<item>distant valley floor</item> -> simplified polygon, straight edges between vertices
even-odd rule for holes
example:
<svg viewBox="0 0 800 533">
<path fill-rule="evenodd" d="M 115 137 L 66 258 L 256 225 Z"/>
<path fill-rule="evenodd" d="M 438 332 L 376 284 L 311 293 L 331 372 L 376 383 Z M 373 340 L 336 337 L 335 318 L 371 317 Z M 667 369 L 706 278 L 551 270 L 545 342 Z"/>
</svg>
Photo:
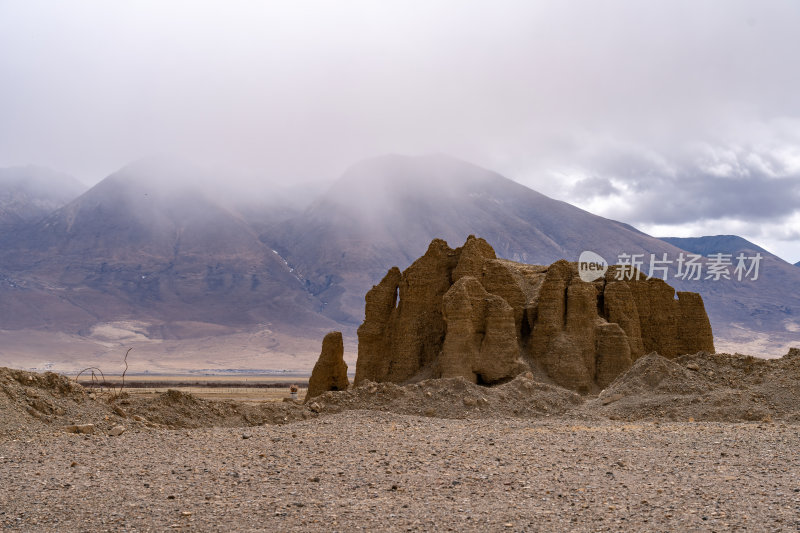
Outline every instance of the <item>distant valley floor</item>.
<svg viewBox="0 0 800 533">
<path fill-rule="evenodd" d="M 149 338 L 133 328 L 123 329 L 118 322 L 98 329 L 88 336 L 38 330 L 0 330 L 0 366 L 40 371 L 53 371 L 71 374 L 87 367 L 96 367 L 109 374 L 120 374 L 125 368 L 123 358 L 128 348 L 132 349 L 128 358 L 129 372 L 159 374 L 208 373 L 220 375 L 232 371 L 284 371 L 310 373 L 319 354 L 320 346 L 325 330 L 310 329 L 303 334 L 288 334 L 263 328 L 220 334 L 198 335 L 181 339 L 167 339 Z M 345 342 L 347 360 L 355 367 L 357 345 L 353 331 Z"/>
<path fill-rule="evenodd" d="M 0 330 L 0 366 L 39 371 L 53 371 L 72 375 L 84 368 L 96 367 L 109 374 L 120 374 L 124 369 L 123 357 L 128 348 L 132 349 L 128 357 L 129 373 L 174 374 L 211 374 L 216 375 L 289 371 L 309 375 L 319 355 L 322 339 L 327 329 L 310 329 L 289 333 L 263 328 L 254 328 L 249 331 L 217 331 L 210 325 L 206 336 L 196 324 L 191 337 L 180 339 L 148 338 L 138 322 L 114 322 L 99 325 L 87 336 L 39 330 Z M 716 352 L 743 353 L 765 358 L 779 358 L 792 347 L 800 346 L 800 333 L 792 332 L 770 334 L 733 326 L 727 330 L 724 337 L 715 337 Z M 344 328 L 345 360 L 353 372 L 357 355 L 357 339 L 354 328 Z"/>
</svg>

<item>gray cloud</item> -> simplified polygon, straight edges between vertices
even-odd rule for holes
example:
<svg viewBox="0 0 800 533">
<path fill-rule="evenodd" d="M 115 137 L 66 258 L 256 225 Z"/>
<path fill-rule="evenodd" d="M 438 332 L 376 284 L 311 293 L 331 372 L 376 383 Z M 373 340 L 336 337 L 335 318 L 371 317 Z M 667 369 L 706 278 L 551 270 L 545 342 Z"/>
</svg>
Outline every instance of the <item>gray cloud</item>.
<svg viewBox="0 0 800 533">
<path fill-rule="evenodd" d="M 605 174 L 578 180 L 572 188 L 575 199 L 594 198 L 616 195 L 624 199 L 625 206 L 620 213 L 617 205 L 618 215 L 639 223 L 667 224 L 727 218 L 733 218 L 763 222 L 781 220 L 800 210 L 800 168 L 792 168 L 790 163 L 775 154 L 750 151 L 740 155 L 730 149 L 724 151 L 726 156 L 723 160 L 699 161 L 695 158 L 682 159 L 680 155 L 669 158 L 661 157 L 661 161 L 670 161 L 670 166 L 654 160 L 648 161 L 647 155 L 624 155 L 608 160 L 587 161 L 586 166 L 596 171 L 600 169 Z M 611 185 L 611 178 L 617 182 L 617 186 Z"/>
<path fill-rule="evenodd" d="M 750 2 L 739 0 L 652 2 L 532 2 L 526 1 L 354 2 L 144 1 L 139 2 L 4 0 L 0 12 L 0 166 L 35 163 L 66 170 L 91 183 L 139 157 L 166 152 L 250 176 L 249 183 L 331 179 L 357 159 L 385 153 L 449 153 L 500 172 L 557 198 L 578 200 L 596 210 L 632 223 L 685 223 L 736 212 L 739 217 L 763 222 L 790 216 L 790 203 L 797 200 L 796 176 L 800 173 L 800 69 L 793 68 L 800 45 L 800 4 L 789 0 Z M 575 187 L 580 179 L 589 179 L 588 187 Z M 634 207 L 621 211 L 627 199 Z"/>
<path fill-rule="evenodd" d="M 665 185 L 644 195 L 644 200 L 637 205 L 631 216 L 640 221 L 660 224 L 681 223 L 689 221 L 728 218 L 734 218 L 757 221 L 777 221 L 782 220 L 796 211 L 800 205 L 800 176 L 790 178 L 774 179 L 757 176 L 746 179 L 730 179 L 704 175 L 693 175 L 662 184 Z"/>
<path fill-rule="evenodd" d="M 578 199 L 585 199 L 618 195 L 622 192 L 612 182 L 609 178 L 598 176 L 591 176 L 578 180 L 572 187 L 570 197 Z"/>
</svg>

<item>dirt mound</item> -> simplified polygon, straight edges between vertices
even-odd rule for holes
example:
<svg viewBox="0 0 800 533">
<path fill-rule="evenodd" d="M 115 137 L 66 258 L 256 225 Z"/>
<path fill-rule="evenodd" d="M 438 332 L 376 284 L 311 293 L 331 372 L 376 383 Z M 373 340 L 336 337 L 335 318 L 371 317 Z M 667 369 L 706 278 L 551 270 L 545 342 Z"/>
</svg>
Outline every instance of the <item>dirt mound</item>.
<svg viewBox="0 0 800 533">
<path fill-rule="evenodd" d="M 535 381 L 530 373 L 525 373 L 504 384 L 493 387 L 479 386 L 463 378 L 446 378 L 425 380 L 415 384 L 403 386 L 387 382 L 381 383 L 365 382 L 346 391 L 324 393 L 308 405 L 318 412 L 332 413 L 355 409 L 377 410 L 397 413 L 461 419 L 469 418 L 535 417 L 561 415 L 573 409 L 584 401 L 578 394 L 563 388 Z"/>
<path fill-rule="evenodd" d="M 314 416 L 312 412 L 293 403 L 266 402 L 259 404 L 244 404 L 231 401 L 206 401 L 176 390 L 170 390 L 152 398 L 138 397 L 124 393 L 117 395 L 108 390 L 91 391 L 64 376 L 49 372 L 42 374 L 0 367 L 0 440 L 23 438 L 42 431 L 64 431 L 65 426 L 93 424 L 95 433 L 108 433 L 114 426 L 122 425 L 128 428 L 190 428 L 220 426 L 231 427 L 279 424 Z"/>
<path fill-rule="evenodd" d="M 680 395 L 701 394 L 708 392 L 713 386 L 701 375 L 688 370 L 683 366 L 654 352 L 640 358 L 627 372 L 617 378 L 604 392 L 601 397 L 605 398 L 611 395 L 620 394 L 624 396 L 672 394 Z"/>
<path fill-rule="evenodd" d="M 800 350 L 793 349 L 781 359 L 767 360 L 739 354 L 714 354 L 702 352 L 669 360 L 654 353 L 643 357 L 627 372 L 619 377 L 595 399 L 587 402 L 583 409 L 614 419 L 698 420 L 727 422 L 740 421 L 764 421 L 777 420 L 800 423 Z"/>
<path fill-rule="evenodd" d="M 46 372 L 42 374 L 6 368 L 0 368 L 0 380 L 6 384 L 12 382 L 25 387 L 29 387 L 46 391 L 60 395 L 80 394 L 82 391 L 82 387 L 69 379 L 62 375 L 51 372 Z"/>
<path fill-rule="evenodd" d="M 278 424 L 308 418 L 309 411 L 294 403 L 265 402 L 258 404 L 249 404 L 232 401 L 213 401 L 200 399 L 192 395 L 175 390 L 169 390 L 152 398 L 127 397 L 116 401 L 115 405 L 127 411 L 131 417 L 136 416 L 143 417 L 146 422 L 160 426 L 176 428 L 225 427 L 255 426 L 267 424 Z"/>
<path fill-rule="evenodd" d="M 0 438 L 19 438 L 50 425 L 61 424 L 80 424 L 91 423 L 98 419 L 103 421 L 108 409 L 93 404 L 87 391 L 83 387 L 61 375 L 49 372 L 41 374 L 5 368 L 0 368 Z"/>
</svg>

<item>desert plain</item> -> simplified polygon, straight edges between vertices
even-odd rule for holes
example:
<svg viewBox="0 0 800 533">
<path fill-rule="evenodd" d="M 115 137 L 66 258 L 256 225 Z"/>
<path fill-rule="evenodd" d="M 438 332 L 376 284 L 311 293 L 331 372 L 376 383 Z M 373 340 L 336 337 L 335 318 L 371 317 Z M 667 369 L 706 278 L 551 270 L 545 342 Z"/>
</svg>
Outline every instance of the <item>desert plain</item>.
<svg viewBox="0 0 800 533">
<path fill-rule="evenodd" d="M 584 396 L 523 374 L 499 386 L 483 387 L 459 378 L 435 379 L 407 385 L 367 382 L 346 391 L 327 392 L 307 402 L 289 400 L 286 388 L 253 389 L 241 400 L 209 400 L 175 389 L 164 392 L 135 388 L 101 391 L 78 385 L 71 377 L 0 369 L 0 525 L 8 531 L 355 531 L 795 531 L 800 529 L 800 357 L 795 349 L 779 360 L 763 360 L 741 355 L 699 354 L 669 360 L 653 354 L 644 357 L 598 396 Z"/>
</svg>

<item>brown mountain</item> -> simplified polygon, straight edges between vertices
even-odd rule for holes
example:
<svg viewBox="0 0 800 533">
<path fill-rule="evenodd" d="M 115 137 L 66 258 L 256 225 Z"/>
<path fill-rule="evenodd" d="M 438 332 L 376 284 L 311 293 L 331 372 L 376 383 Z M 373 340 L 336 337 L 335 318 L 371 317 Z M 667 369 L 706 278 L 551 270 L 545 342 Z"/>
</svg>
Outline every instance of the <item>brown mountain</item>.
<svg viewBox="0 0 800 533">
<path fill-rule="evenodd" d="M 314 311 L 318 304 L 282 259 L 260 241 L 250 224 L 195 183 L 190 169 L 141 163 L 129 166 L 99 183 L 80 197 L 45 218 L 1 238 L 0 269 L 4 280 L 0 302 L 0 329 L 47 326 L 59 330 L 84 330 L 96 323 L 124 319 L 157 319 L 162 329 L 177 321 L 239 326 L 278 321 L 287 326 L 326 322 Z M 168 331 L 149 331 L 154 335 L 169 335 Z"/>
</svg>

